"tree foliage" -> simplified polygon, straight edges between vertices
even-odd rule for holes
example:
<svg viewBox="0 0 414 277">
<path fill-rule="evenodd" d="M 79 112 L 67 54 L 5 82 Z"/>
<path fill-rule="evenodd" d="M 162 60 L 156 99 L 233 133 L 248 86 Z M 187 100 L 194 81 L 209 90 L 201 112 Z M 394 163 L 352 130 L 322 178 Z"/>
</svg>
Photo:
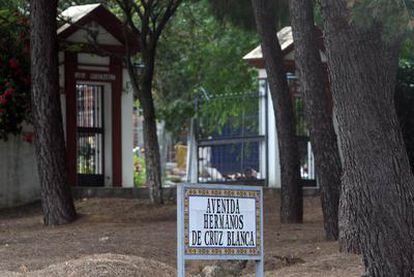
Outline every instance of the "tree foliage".
<svg viewBox="0 0 414 277">
<path fill-rule="evenodd" d="M 256 92 L 255 72 L 241 59 L 245 54 L 257 45 L 258 40 L 256 35 L 216 19 L 211 12 L 208 1 L 203 0 L 196 2 L 185 2 L 165 32 L 159 44 L 155 84 L 157 105 L 159 118 L 165 121 L 168 129 L 176 133 L 184 128 L 188 120 L 194 113 L 195 98 L 204 92 L 207 97 L 213 97 L 221 94 Z M 216 101 L 214 105 L 209 105 L 209 109 L 204 111 L 203 116 L 213 117 L 217 123 L 223 122 L 234 113 L 240 112 L 240 103 Z"/>
<path fill-rule="evenodd" d="M 367 29 L 375 26 L 383 28 L 383 38 L 388 41 L 403 37 L 408 31 L 414 27 L 412 19 L 414 14 L 414 2 L 410 0 L 352 0 L 347 2 L 352 11 L 351 20 L 360 26 L 363 26 Z"/>
<path fill-rule="evenodd" d="M 124 36 L 129 32 L 132 32 L 138 37 L 139 43 L 140 56 L 143 67 L 140 75 L 134 63 L 135 58 L 130 50 L 131 44 L 126 40 L 127 55 L 124 59 L 130 78 L 135 97 L 139 100 L 142 113 L 144 119 L 143 126 L 147 182 L 150 188 L 150 195 L 151 201 L 161 204 L 163 203 L 161 172 L 160 152 L 158 140 L 156 120 L 156 114 L 154 102 L 154 80 L 155 64 L 157 60 L 156 55 L 160 38 L 172 18 L 183 1 L 184 0 L 168 0 L 170 1 L 157 0 L 151 1 L 119 0 L 114 1 L 122 12 L 122 16 L 125 23 Z"/>
<path fill-rule="evenodd" d="M 24 11 L 28 11 L 29 5 L 28 1 L 24 0 L 0 0 L 0 7 L 5 10 L 8 10 L 9 12 L 17 10 Z"/>
<path fill-rule="evenodd" d="M 219 20 L 229 22 L 235 25 L 248 30 L 256 30 L 256 25 L 252 7 L 250 0 L 210 0 L 209 2 L 211 9 L 213 13 Z M 277 0 L 270 3 L 270 8 L 275 16 L 274 19 L 274 26 L 278 29 L 289 23 L 288 0 Z"/>
<path fill-rule="evenodd" d="M 30 73 L 28 22 L 26 18 L 16 11 L 6 10 L 0 10 L 0 105 L 0 139 L 7 139 L 8 135 L 16 135 L 20 133 L 23 121 L 29 121 L 30 99 Z"/>
</svg>

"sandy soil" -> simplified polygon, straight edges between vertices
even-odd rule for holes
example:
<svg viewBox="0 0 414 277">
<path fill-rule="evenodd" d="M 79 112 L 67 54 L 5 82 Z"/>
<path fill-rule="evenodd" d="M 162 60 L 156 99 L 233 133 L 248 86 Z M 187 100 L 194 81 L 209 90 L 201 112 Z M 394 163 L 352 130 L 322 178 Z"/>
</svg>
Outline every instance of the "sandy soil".
<svg viewBox="0 0 414 277">
<path fill-rule="evenodd" d="M 9 277 L 21 277 L 25 276 L 30 277 L 36 277 L 51 276 L 55 277 L 68 276 L 128 276 L 144 277 L 149 276 L 159 276 L 172 277 L 176 276 L 176 272 L 175 268 L 159 262 L 135 256 L 114 254 L 99 254 L 95 255 L 87 256 L 81 258 L 52 265 L 43 269 L 29 272 L 27 268 L 22 268 L 22 272 L 0 271 L 0 276 Z"/>
<path fill-rule="evenodd" d="M 0 276 L 169 276 L 173 276 L 176 262 L 176 211 L 174 202 L 160 207 L 154 207 L 143 201 L 114 199 L 83 199 L 75 202 L 80 216 L 75 223 L 65 226 L 50 228 L 42 226 L 42 219 L 39 204 L 0 212 Z M 305 224 L 280 225 L 278 212 L 279 206 L 278 195 L 265 195 L 265 228 L 264 232 L 265 242 L 265 264 L 266 276 L 305 276 L 344 276 L 348 277 L 361 276 L 363 270 L 359 256 L 339 254 L 336 242 L 324 242 L 320 203 L 318 197 L 308 197 L 305 201 Z M 199 273 L 207 262 L 189 262 L 187 271 L 195 275 Z M 242 275 L 249 276 L 253 269 L 253 264 L 248 264 Z"/>
</svg>

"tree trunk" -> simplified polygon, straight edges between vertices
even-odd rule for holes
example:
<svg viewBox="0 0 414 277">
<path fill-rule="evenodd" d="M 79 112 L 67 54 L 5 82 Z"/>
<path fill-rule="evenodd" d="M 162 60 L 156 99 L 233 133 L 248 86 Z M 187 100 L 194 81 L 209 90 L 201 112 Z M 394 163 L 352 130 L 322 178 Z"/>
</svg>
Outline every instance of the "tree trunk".
<svg viewBox="0 0 414 277">
<path fill-rule="evenodd" d="M 143 53 L 143 58 L 145 66 L 144 72 L 141 81 L 141 89 L 138 94 L 138 98 L 142 107 L 144 120 L 143 124 L 145 152 L 145 159 L 147 183 L 150 189 L 150 198 L 153 203 L 163 204 L 161 163 L 160 160 L 160 149 L 158 140 L 156 119 L 154 103 L 152 93 L 152 84 L 154 71 L 155 57 L 155 45 L 153 51 L 148 51 L 147 53 Z"/>
<path fill-rule="evenodd" d="M 281 223 L 300 223 L 303 219 L 303 199 L 301 181 L 300 183 L 299 157 L 297 149 L 297 141 L 295 131 L 293 105 L 289 94 L 289 90 L 283 63 L 283 56 L 280 44 L 277 38 L 277 33 L 274 25 L 275 19 L 270 7 L 270 0 L 252 0 L 256 21 L 257 29 L 262 41 L 262 50 L 269 82 L 272 98 L 277 128 L 278 143 L 280 156 L 281 180 Z"/>
<path fill-rule="evenodd" d="M 76 214 L 70 189 L 68 182 L 66 162 L 59 87 L 58 58 L 57 26 L 56 22 L 57 0 L 30 0 L 31 20 L 31 56 L 32 96 L 32 110 L 35 135 L 35 144 L 38 169 L 41 187 L 41 198 L 45 225 L 56 225 L 68 223 L 76 219 Z"/>
<path fill-rule="evenodd" d="M 160 152 L 157 131 L 156 117 L 154 103 L 152 93 L 152 84 L 154 69 L 155 54 L 153 55 L 147 52 L 143 53 L 143 58 L 145 67 L 141 76 L 140 77 L 134 68 L 130 55 L 126 60 L 128 72 L 130 77 L 134 93 L 134 97 L 138 98 L 143 112 L 144 121 L 143 122 L 143 130 L 145 153 L 146 178 L 150 193 L 149 192 L 150 199 L 152 203 L 163 204 L 162 178 Z"/>
<path fill-rule="evenodd" d="M 340 191 L 341 173 L 341 163 L 337 141 L 333 123 L 331 105 L 326 90 L 326 71 L 324 71 L 320 56 L 317 33 L 314 26 L 313 9 L 313 2 L 308 0 L 290 0 L 289 4 L 295 49 L 295 61 L 299 76 L 301 91 L 304 100 L 305 110 L 305 117 L 307 121 L 310 133 L 310 138 L 315 159 L 316 167 L 317 180 L 320 186 L 322 207 L 324 218 L 325 237 L 329 240 L 334 240 L 338 239 L 338 211 Z"/>
<path fill-rule="evenodd" d="M 143 1 L 123 0 L 116 2 L 123 12 L 126 21 L 124 26 L 129 26 L 130 30 L 125 30 L 125 34 L 131 31 L 135 33 L 139 38 L 141 55 L 144 65 L 144 71 L 142 76 L 138 77 L 133 67 L 130 53 L 127 58 L 128 68 L 135 94 L 140 102 L 143 111 L 144 121 L 144 134 L 145 158 L 147 181 L 150 188 L 150 197 L 152 202 L 163 203 L 162 186 L 162 180 L 159 144 L 157 134 L 156 118 L 152 90 L 154 70 L 154 65 L 156 54 L 156 47 L 162 32 L 173 15 L 183 0 L 167 1 Z"/>
<path fill-rule="evenodd" d="M 147 96 L 144 98 L 151 98 L 151 101 L 147 100 L 140 101 L 143 111 L 144 118 L 143 127 L 144 135 L 145 155 L 146 175 L 147 179 L 147 183 L 150 189 L 150 198 L 153 203 L 163 204 L 162 186 L 161 177 L 161 173 L 160 152 L 157 134 L 157 127 L 156 122 L 154 105 L 152 99 L 152 94 Z"/>
<path fill-rule="evenodd" d="M 384 36 L 384 29 L 378 22 L 370 26 L 360 26 L 351 19 L 346 0 L 323 0 L 322 9 L 325 19 L 326 45 L 337 120 L 339 125 L 338 134 L 344 163 L 343 194 L 346 212 L 340 211 L 339 220 L 344 222 L 345 232 L 355 230 L 359 235 L 357 242 L 363 255 L 367 276 L 414 276 L 414 181 L 395 110 L 394 95 L 399 49 L 399 39 Z"/>
</svg>

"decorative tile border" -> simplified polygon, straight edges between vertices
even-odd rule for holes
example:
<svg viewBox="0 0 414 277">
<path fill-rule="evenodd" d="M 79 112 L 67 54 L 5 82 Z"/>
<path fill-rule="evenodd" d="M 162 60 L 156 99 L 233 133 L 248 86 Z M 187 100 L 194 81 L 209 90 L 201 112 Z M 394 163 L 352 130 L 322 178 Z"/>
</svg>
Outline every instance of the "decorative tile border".
<svg viewBox="0 0 414 277">
<path fill-rule="evenodd" d="M 260 218 L 261 216 L 260 191 L 256 190 L 241 190 L 219 189 L 193 188 L 185 188 L 184 195 L 184 246 L 185 254 L 190 255 L 250 255 L 255 256 L 260 255 L 262 238 L 260 229 L 261 225 Z M 256 216 L 256 247 L 253 248 L 249 247 L 244 248 L 236 247 L 218 247 L 214 248 L 202 247 L 189 247 L 189 196 L 201 196 L 224 197 L 253 198 L 255 199 Z"/>
</svg>

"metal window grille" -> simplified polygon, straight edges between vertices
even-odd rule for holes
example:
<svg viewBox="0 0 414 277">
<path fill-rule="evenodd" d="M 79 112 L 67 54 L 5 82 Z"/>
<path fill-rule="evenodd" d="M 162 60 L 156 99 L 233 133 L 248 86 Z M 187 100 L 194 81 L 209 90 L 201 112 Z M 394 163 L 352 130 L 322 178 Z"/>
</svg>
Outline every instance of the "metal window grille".
<svg viewBox="0 0 414 277">
<path fill-rule="evenodd" d="M 76 87 L 77 113 L 77 165 L 78 181 L 79 185 L 92 186 L 103 186 L 104 182 L 104 132 L 103 101 L 103 85 L 83 84 L 77 84 Z"/>
</svg>

